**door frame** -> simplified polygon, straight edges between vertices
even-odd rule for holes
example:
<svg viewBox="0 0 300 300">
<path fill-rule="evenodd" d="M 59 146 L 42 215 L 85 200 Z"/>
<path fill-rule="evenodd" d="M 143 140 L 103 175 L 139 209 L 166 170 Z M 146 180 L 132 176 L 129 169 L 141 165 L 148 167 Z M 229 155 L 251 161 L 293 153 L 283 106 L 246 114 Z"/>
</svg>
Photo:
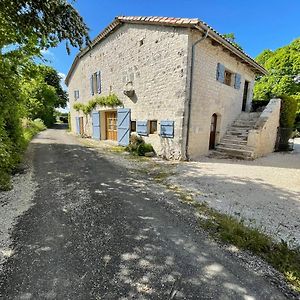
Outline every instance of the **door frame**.
<svg viewBox="0 0 300 300">
<path fill-rule="evenodd" d="M 104 112 L 105 120 L 105 136 L 106 140 L 118 141 L 117 140 L 117 110 L 108 110 L 110 111 L 106 111 Z M 107 115 L 112 113 L 115 113 L 116 118 L 116 122 L 115 127 L 116 125 L 116 131 L 114 132 L 115 136 L 115 137 L 112 138 L 114 139 L 109 138 L 108 129 L 108 119 Z"/>
<path fill-rule="evenodd" d="M 209 150 L 211 150 L 215 149 L 216 142 L 217 128 L 218 120 L 218 116 L 215 112 L 211 117 L 210 121 L 209 142 Z M 212 126 L 213 124 L 213 132 L 212 130 Z M 214 121 L 212 124 L 212 119 Z"/>
<path fill-rule="evenodd" d="M 250 82 L 246 80 L 245 81 L 243 93 L 242 104 L 242 112 L 245 112 L 247 108 L 247 105 L 249 93 L 249 88 Z"/>
</svg>

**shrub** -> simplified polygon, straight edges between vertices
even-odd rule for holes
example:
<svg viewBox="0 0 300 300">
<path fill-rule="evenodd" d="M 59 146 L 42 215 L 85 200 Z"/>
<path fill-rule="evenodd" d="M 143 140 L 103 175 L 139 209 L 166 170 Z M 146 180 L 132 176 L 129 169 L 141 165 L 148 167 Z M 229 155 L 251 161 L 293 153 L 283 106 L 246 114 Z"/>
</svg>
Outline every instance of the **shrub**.
<svg viewBox="0 0 300 300">
<path fill-rule="evenodd" d="M 139 156 L 143 156 L 146 154 L 144 153 L 150 152 L 154 152 L 154 150 L 151 144 L 147 143 L 142 143 L 144 144 L 140 144 L 137 149 L 137 152 Z"/>
<path fill-rule="evenodd" d="M 137 135 L 132 135 L 130 138 L 130 144 L 126 147 L 126 151 L 136 154 L 140 156 L 144 156 L 146 152 L 154 152 L 154 150 L 151 144 L 145 142 L 143 138 Z"/>
<path fill-rule="evenodd" d="M 293 128 L 296 116 L 297 108 L 297 100 L 293 97 L 285 95 L 280 95 L 282 96 L 278 97 L 282 99 L 281 106 L 280 123 L 280 127 L 285 128 Z"/>
<path fill-rule="evenodd" d="M 130 144 L 126 147 L 126 151 L 134 153 L 137 153 L 138 146 L 144 143 L 145 143 L 142 137 L 135 135 L 131 135 L 130 140 Z"/>
<path fill-rule="evenodd" d="M 46 129 L 46 127 L 41 119 L 36 119 L 34 120 L 23 120 L 24 128 L 24 133 L 25 145 L 27 145 L 30 141 L 37 133 Z"/>
</svg>

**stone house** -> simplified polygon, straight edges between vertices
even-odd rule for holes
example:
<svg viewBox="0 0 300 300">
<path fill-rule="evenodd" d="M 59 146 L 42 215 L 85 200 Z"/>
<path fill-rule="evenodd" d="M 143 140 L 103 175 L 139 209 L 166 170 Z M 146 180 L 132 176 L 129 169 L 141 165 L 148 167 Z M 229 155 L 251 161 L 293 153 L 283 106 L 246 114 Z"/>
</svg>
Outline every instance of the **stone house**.
<svg viewBox="0 0 300 300">
<path fill-rule="evenodd" d="M 251 145 L 247 145 L 248 134 L 257 122 L 258 116 L 249 113 L 255 76 L 266 74 L 266 70 L 241 50 L 236 47 L 205 23 L 197 19 L 148 17 L 118 17 L 93 40 L 91 46 L 78 53 L 66 78 L 70 100 L 71 126 L 73 132 L 87 135 L 100 140 L 115 140 L 121 145 L 127 145 L 131 133 L 142 135 L 146 142 L 151 143 L 158 155 L 174 159 L 196 159 L 200 156 L 208 154 L 209 150 L 219 146 L 219 151 L 230 148 L 236 150 L 236 154 L 242 151 L 251 151 L 251 157 L 262 155 L 271 150 L 255 153 L 256 138 L 252 136 Z M 98 106 L 91 114 L 86 116 L 81 112 L 74 109 L 74 103 L 85 103 L 97 96 L 106 96 L 113 93 L 123 102 L 120 107 Z M 241 132 L 229 139 L 228 132 L 233 124 L 240 125 Z M 275 122 L 268 131 L 272 145 L 277 120 L 275 115 Z M 226 136 L 229 144 L 225 146 Z"/>
</svg>

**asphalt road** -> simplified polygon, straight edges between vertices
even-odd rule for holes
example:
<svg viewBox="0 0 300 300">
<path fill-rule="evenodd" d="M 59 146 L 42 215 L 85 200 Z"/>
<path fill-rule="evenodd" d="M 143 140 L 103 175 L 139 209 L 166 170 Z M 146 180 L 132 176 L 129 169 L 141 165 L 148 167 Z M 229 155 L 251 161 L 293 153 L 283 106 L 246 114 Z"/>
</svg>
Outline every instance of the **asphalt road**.
<svg viewBox="0 0 300 300">
<path fill-rule="evenodd" d="M 105 155 L 79 145 L 76 139 L 60 129 L 51 129 L 40 134 L 33 142 L 30 148 L 33 154 L 34 179 L 37 183 L 37 189 L 32 200 L 33 204 L 19 219 L 12 232 L 14 255 L 4 264 L 4 272 L 0 276 L 0 299 L 179 299 L 242 299 L 246 300 L 261 299 L 286 299 L 279 289 L 268 280 L 242 265 L 237 258 L 209 239 L 199 228 L 191 210 L 177 200 L 174 196 L 139 173 L 133 173 L 112 161 Z"/>
</svg>

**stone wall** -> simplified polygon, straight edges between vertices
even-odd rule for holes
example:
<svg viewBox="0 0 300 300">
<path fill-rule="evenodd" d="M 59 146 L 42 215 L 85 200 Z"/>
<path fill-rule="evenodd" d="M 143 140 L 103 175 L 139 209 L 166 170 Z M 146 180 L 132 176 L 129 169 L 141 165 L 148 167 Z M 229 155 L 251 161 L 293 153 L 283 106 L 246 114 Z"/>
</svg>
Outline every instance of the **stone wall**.
<svg viewBox="0 0 300 300">
<path fill-rule="evenodd" d="M 158 154 L 171 158 L 179 159 L 183 155 L 181 146 L 184 108 L 186 97 L 186 90 L 188 59 L 188 29 L 149 25 L 125 24 L 102 41 L 84 56 L 80 60 L 71 76 L 69 84 L 72 130 L 75 131 L 75 116 L 80 115 L 73 109 L 74 99 L 74 90 L 79 90 L 80 94 L 78 102 L 87 103 L 92 97 L 90 93 L 90 77 L 93 72 L 101 71 L 102 83 L 102 95 L 107 95 L 111 92 L 116 94 L 123 103 L 125 108 L 131 108 L 131 120 L 157 120 L 159 129 L 159 120 L 166 120 L 175 121 L 174 138 L 161 138 L 159 133 L 150 135 L 144 139 L 153 145 Z M 124 95 L 124 87 L 131 80 L 135 91 L 135 95 L 132 99 Z M 87 122 L 87 134 L 91 135 L 91 122 Z M 99 111 L 105 109 L 98 106 Z"/>
<path fill-rule="evenodd" d="M 277 137 L 277 131 L 279 126 L 281 99 L 271 99 L 269 103 L 264 110 L 260 116 L 257 122 L 256 121 L 255 129 L 249 131 L 247 142 L 247 145 L 254 148 L 255 154 L 255 158 L 271 153 L 274 151 L 276 141 Z"/>
<path fill-rule="evenodd" d="M 255 74 L 250 68 L 233 57 L 220 46 L 214 46 L 208 38 L 196 46 L 195 52 L 194 71 L 194 79 L 192 95 L 190 128 L 189 137 L 189 155 L 191 159 L 197 159 L 199 156 L 207 154 L 209 149 L 210 124 L 212 115 L 216 113 L 218 117 L 217 124 L 217 129 L 216 142 L 220 141 L 227 129 L 238 116 L 241 112 L 243 95 L 245 80 L 250 82 L 248 91 L 247 110 L 250 109 Z M 242 74 L 240 89 L 236 89 L 232 86 L 228 86 L 216 80 L 217 63 L 222 64 L 232 72 Z M 193 42 L 200 38 L 199 32 L 193 32 L 189 41 L 189 50 Z M 189 60 L 189 65 L 192 63 Z"/>
</svg>

